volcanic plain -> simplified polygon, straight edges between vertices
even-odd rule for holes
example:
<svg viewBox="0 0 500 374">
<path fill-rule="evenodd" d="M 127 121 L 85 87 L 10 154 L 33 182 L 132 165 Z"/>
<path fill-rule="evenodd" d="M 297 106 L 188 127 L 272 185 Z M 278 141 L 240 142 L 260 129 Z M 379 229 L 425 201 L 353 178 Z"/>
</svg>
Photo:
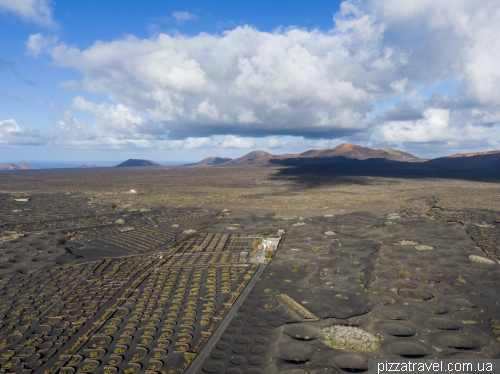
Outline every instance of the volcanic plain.
<svg viewBox="0 0 500 374">
<path fill-rule="evenodd" d="M 0 175 L 0 371 L 7 373 L 254 373 L 292 373 L 296 374 L 366 372 L 369 358 L 500 358 L 500 178 L 496 171 L 445 169 L 405 163 L 356 161 L 338 163 L 247 165 L 225 165 L 198 167 L 125 167 L 117 168 L 4 171 Z M 280 236 L 281 242 L 273 256 L 257 262 L 255 255 L 262 239 Z"/>
</svg>

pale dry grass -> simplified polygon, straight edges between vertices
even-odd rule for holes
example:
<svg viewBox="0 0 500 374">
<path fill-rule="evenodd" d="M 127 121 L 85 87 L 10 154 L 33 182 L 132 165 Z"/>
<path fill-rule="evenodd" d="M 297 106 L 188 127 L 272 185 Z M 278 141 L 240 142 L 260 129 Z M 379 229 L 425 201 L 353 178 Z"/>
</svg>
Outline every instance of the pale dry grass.
<svg viewBox="0 0 500 374">
<path fill-rule="evenodd" d="M 497 183 L 456 179 L 423 178 L 368 177 L 358 176 L 340 177 L 323 183 L 318 176 L 318 182 L 308 183 L 302 179 L 284 176 L 279 172 L 285 167 L 275 166 L 224 166 L 226 167 L 137 169 L 131 168 L 105 168 L 93 170 L 43 170 L 0 173 L 0 192 L 22 193 L 69 192 L 80 192 L 97 195 L 104 200 L 115 199 L 132 203 L 135 208 L 153 206 L 158 204 L 170 207 L 194 207 L 215 210 L 230 209 L 229 217 L 273 214 L 277 218 L 290 218 L 333 215 L 357 211 L 363 211 L 378 214 L 389 214 L 404 206 L 407 199 L 426 196 L 435 196 L 438 200 L 438 205 L 460 209 L 466 208 L 500 210 L 500 202 Z M 131 189 L 136 189 L 138 194 L 125 194 Z"/>
</svg>

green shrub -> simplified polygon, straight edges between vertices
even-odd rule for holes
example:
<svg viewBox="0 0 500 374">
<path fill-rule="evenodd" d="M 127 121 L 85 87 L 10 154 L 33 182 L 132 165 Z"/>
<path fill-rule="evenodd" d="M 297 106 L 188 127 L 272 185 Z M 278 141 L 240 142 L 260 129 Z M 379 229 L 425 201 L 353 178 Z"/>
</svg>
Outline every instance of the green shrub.
<svg viewBox="0 0 500 374">
<path fill-rule="evenodd" d="M 273 258 L 275 254 L 274 255 L 274 251 L 266 249 L 264 253 L 264 258 Z"/>
</svg>

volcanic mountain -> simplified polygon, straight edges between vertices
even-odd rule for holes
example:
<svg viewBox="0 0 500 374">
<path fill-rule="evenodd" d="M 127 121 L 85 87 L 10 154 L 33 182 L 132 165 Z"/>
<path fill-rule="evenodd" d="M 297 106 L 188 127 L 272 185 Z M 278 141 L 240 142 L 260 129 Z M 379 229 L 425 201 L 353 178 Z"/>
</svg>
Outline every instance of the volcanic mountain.
<svg viewBox="0 0 500 374">
<path fill-rule="evenodd" d="M 417 162 L 426 161 L 411 154 L 385 147 L 380 149 L 373 149 L 347 143 L 344 143 L 334 148 L 329 148 L 307 151 L 300 154 L 293 154 L 273 155 L 264 151 L 254 151 L 224 164 L 229 165 L 265 164 L 270 163 L 274 160 L 287 160 L 291 162 L 302 162 L 308 159 L 324 159 L 336 157 L 341 157 L 349 159 L 364 160 L 372 158 L 382 158 L 396 161 Z"/>
<path fill-rule="evenodd" d="M 129 159 L 115 166 L 116 167 L 128 167 L 147 166 L 162 166 L 162 165 L 156 162 L 150 160 L 134 159 Z"/>
<path fill-rule="evenodd" d="M 364 160 L 371 158 L 383 158 L 398 161 L 423 161 L 419 158 L 406 152 L 399 151 L 386 147 L 379 149 L 373 149 L 352 144 L 344 143 L 334 148 L 326 148 L 324 149 L 307 151 L 300 154 L 297 156 L 311 158 L 311 157 L 318 158 L 327 158 L 341 156 L 350 159 Z"/>
<path fill-rule="evenodd" d="M 269 160 L 274 158 L 275 156 L 267 152 L 259 150 L 260 151 L 253 151 L 241 157 L 232 160 L 226 163 L 226 165 L 238 165 L 259 164 L 265 164 L 269 162 Z"/>
<path fill-rule="evenodd" d="M 26 163 L 23 163 L 19 165 L 15 165 L 10 163 L 4 163 L 0 165 L 0 170 L 28 170 L 39 169 Z"/>
<path fill-rule="evenodd" d="M 460 158 L 467 157 L 478 156 L 487 155 L 496 154 L 500 153 L 500 150 L 497 150 L 493 151 L 478 152 L 470 153 L 457 153 L 449 156 L 441 157 L 444 158 Z"/>
<path fill-rule="evenodd" d="M 448 168 L 461 169 L 473 168 L 478 169 L 500 169 L 500 149 L 495 151 L 491 151 L 471 153 L 464 153 L 466 154 L 459 153 L 444 157 L 437 158 L 426 162 L 426 165 Z"/>
<path fill-rule="evenodd" d="M 259 150 L 257 151 L 253 151 L 239 158 L 230 161 L 224 164 L 227 165 L 239 165 L 262 164 L 268 164 L 272 160 L 283 160 L 296 158 L 300 156 L 296 154 L 273 155 L 269 153 L 264 151 Z"/>
<path fill-rule="evenodd" d="M 422 159 L 413 155 L 409 153 L 397 150 L 388 147 L 384 147 L 377 150 L 382 151 L 383 151 L 393 155 L 392 159 L 397 161 L 414 162 L 421 162 L 429 160 L 427 159 Z"/>
<path fill-rule="evenodd" d="M 221 164 L 226 163 L 232 160 L 231 158 L 225 158 L 213 156 L 203 159 L 194 165 L 204 165 L 208 166 L 213 165 L 217 165 Z"/>
</svg>

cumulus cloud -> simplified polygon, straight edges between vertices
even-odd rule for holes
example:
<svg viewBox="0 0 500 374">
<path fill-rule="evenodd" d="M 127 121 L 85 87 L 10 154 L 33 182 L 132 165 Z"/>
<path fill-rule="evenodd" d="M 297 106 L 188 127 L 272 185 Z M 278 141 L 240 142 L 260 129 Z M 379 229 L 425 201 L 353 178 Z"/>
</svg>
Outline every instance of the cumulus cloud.
<svg viewBox="0 0 500 374">
<path fill-rule="evenodd" d="M 52 17 L 51 0 L 0 0 L 0 10 L 13 13 L 20 17 L 27 22 L 32 22 L 43 26 L 47 26 L 51 27 L 55 25 Z"/>
<path fill-rule="evenodd" d="M 34 34 L 27 42 L 28 51 L 34 55 L 49 53 L 56 65 L 74 69 L 84 77 L 78 82 L 66 82 L 64 86 L 82 89 L 94 94 L 106 94 L 115 104 L 98 104 L 76 101 L 74 107 L 92 114 L 96 120 L 96 128 L 103 133 L 126 134 L 127 138 L 153 139 L 166 134 L 174 145 L 196 147 L 214 143 L 213 136 L 235 136 L 216 144 L 251 144 L 240 139 L 288 135 L 320 140 L 319 145 L 328 143 L 330 139 L 369 139 L 381 141 L 417 142 L 487 140 L 489 129 L 500 121 L 500 69 L 496 68 L 500 57 L 500 14 L 496 0 L 473 2 L 465 0 L 346 0 L 334 17 L 335 27 L 328 31 L 287 28 L 265 33 L 249 26 L 238 27 L 218 35 L 200 34 L 195 36 L 158 34 L 148 39 L 140 39 L 132 35 L 117 40 L 98 42 L 83 50 Z M 186 12 L 173 12 L 179 23 L 195 16 Z M 449 81 L 457 82 L 456 87 L 445 92 L 438 87 Z M 380 103 L 398 102 L 385 111 L 375 110 Z M 279 145 L 277 138 L 270 138 L 269 146 Z M 438 91 L 429 98 L 428 91 Z"/>
<path fill-rule="evenodd" d="M 246 111 L 238 116 L 237 118 L 239 123 L 261 123 L 262 121 L 254 115 L 253 109 L 248 111 Z"/>
<path fill-rule="evenodd" d="M 328 139 L 316 139 L 314 140 L 306 140 L 305 143 L 308 146 L 315 148 L 326 148 L 330 147 L 331 141 Z"/>
<path fill-rule="evenodd" d="M 120 104 L 112 105 L 105 103 L 96 104 L 88 101 L 80 96 L 73 99 L 72 110 L 61 111 L 55 103 L 39 101 L 39 103 L 52 109 L 58 119 L 56 127 L 58 131 L 47 130 L 47 139 L 54 145 L 62 147 L 74 147 L 86 149 L 103 149 L 156 148 L 165 140 L 165 132 L 158 122 L 144 119 L 133 110 Z M 74 116 L 73 111 L 89 114 L 95 122 L 89 125 L 84 121 Z"/>
<path fill-rule="evenodd" d="M 41 145 L 46 143 L 47 139 L 34 130 L 33 129 L 21 126 L 19 124 L 16 120 L 12 119 L 0 121 L 0 144 L 7 145 Z"/>
<path fill-rule="evenodd" d="M 449 140 L 449 120 L 450 115 L 449 110 L 439 109 L 429 109 L 423 112 L 423 119 L 412 121 L 390 121 L 380 127 L 378 134 L 375 139 L 380 141 L 397 142 L 423 142 L 444 141 Z"/>
<path fill-rule="evenodd" d="M 145 121 L 141 116 L 136 114 L 133 110 L 121 104 L 111 105 L 105 103 L 97 104 L 87 101 L 83 97 L 79 96 L 73 99 L 72 107 L 76 110 L 86 112 L 93 116 L 95 123 L 95 130 L 100 133 L 114 134 L 123 136 L 160 138 L 166 133 L 157 122 L 151 121 Z"/>
<path fill-rule="evenodd" d="M 178 24 L 181 24 L 189 20 L 196 20 L 197 18 L 198 17 L 194 14 L 190 13 L 186 11 L 174 11 L 172 14 L 172 15 L 176 20 Z"/>
<path fill-rule="evenodd" d="M 182 139 L 193 135 L 201 137 L 231 134 L 239 136 L 298 135 L 321 137 L 343 135 L 366 129 L 368 122 L 366 113 L 371 109 L 375 86 L 370 84 L 372 72 L 362 64 L 369 57 L 352 55 L 342 46 L 348 35 L 294 29 L 269 34 L 247 26 L 225 32 L 223 36 L 203 34 L 194 37 L 161 35 L 148 40 L 139 39 L 133 36 L 110 42 L 100 42 L 83 51 L 60 43 L 49 51 L 57 65 L 74 68 L 84 75 L 79 87 L 94 93 L 107 93 L 113 101 L 145 113 L 162 122 L 172 139 Z M 394 93 L 389 84 L 396 80 L 391 77 L 383 88 L 378 81 L 376 90 L 390 94 Z M 393 75 L 393 69 L 387 69 L 380 74 Z M 375 49 L 371 51 L 384 60 Z M 322 118 L 317 117 L 318 111 L 324 114 Z"/>
<path fill-rule="evenodd" d="M 377 131 L 372 137 L 372 139 L 379 142 L 408 143 L 440 143 L 447 144 L 455 148 L 462 146 L 469 147 L 471 143 L 487 146 L 498 146 L 498 140 L 500 137 L 500 130 L 497 128 L 489 128 L 468 123 L 463 124 L 458 121 L 451 121 L 451 111 L 448 109 L 427 109 L 422 113 L 423 119 L 407 121 L 389 121 L 381 125 Z"/>
<path fill-rule="evenodd" d="M 189 137 L 183 140 L 170 140 L 162 147 L 167 148 L 182 148 L 186 149 L 205 148 L 253 148 L 256 144 L 254 138 L 244 138 L 232 135 L 227 135 L 223 137 L 222 141 L 219 141 L 213 137 Z"/>
<path fill-rule="evenodd" d="M 57 124 L 57 127 L 63 131 L 67 131 L 66 132 L 70 131 L 79 130 L 86 130 L 87 126 L 85 122 L 73 117 L 72 113 L 68 110 L 62 115 Z"/>
<path fill-rule="evenodd" d="M 28 39 L 25 43 L 26 47 L 26 53 L 35 57 L 37 57 L 48 48 L 55 45 L 58 41 L 58 37 L 54 36 L 50 38 L 46 37 L 40 33 L 30 35 Z"/>
<path fill-rule="evenodd" d="M 180 147 L 189 149 L 200 148 L 215 148 L 219 146 L 219 144 L 215 139 L 208 137 L 201 137 L 197 138 L 189 137 L 183 142 L 178 144 Z"/>
<path fill-rule="evenodd" d="M 282 141 L 281 141 L 276 137 L 269 137 L 267 145 L 268 148 L 282 148 L 286 146 L 287 145 L 286 142 Z"/>
<path fill-rule="evenodd" d="M 253 138 L 245 138 L 232 135 L 226 135 L 221 145 L 222 148 L 251 148 L 255 146 L 255 142 Z"/>
<path fill-rule="evenodd" d="M 398 102 L 395 106 L 392 106 L 384 112 L 383 120 L 388 121 L 407 121 L 416 120 L 424 118 L 420 110 L 419 110 L 407 102 L 402 103 Z"/>
</svg>

